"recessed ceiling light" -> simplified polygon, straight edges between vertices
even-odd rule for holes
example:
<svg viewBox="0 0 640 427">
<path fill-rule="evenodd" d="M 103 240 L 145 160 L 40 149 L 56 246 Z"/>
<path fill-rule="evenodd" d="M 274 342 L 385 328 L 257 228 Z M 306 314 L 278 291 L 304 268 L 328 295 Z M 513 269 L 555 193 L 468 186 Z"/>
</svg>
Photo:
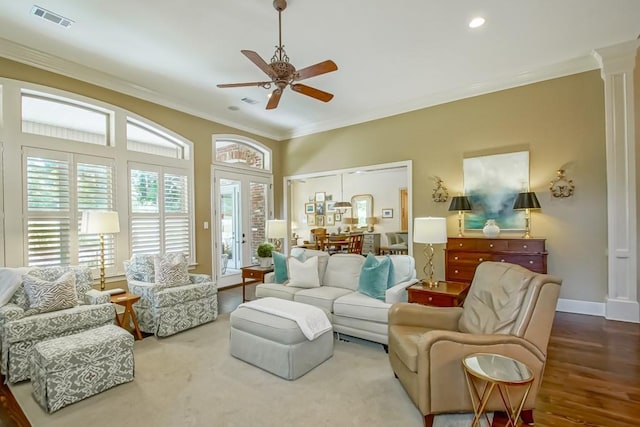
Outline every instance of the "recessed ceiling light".
<svg viewBox="0 0 640 427">
<path fill-rule="evenodd" d="M 477 28 L 481 26 L 485 23 L 485 19 L 482 17 L 474 17 L 469 23 L 469 27 L 472 28 Z"/>
<path fill-rule="evenodd" d="M 238 111 L 239 109 L 239 107 L 235 106 L 231 105 L 233 106 L 228 106 L 228 109 L 231 111 Z"/>
</svg>

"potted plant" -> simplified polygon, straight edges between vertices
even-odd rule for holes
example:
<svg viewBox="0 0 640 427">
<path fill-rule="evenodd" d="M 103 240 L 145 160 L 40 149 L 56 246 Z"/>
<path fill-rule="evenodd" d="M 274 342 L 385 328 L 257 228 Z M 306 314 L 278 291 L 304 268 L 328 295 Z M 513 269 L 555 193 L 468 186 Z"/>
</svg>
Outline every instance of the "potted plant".
<svg viewBox="0 0 640 427">
<path fill-rule="evenodd" d="M 256 251 L 258 256 L 261 267 L 270 267 L 272 264 L 272 254 L 274 247 L 270 242 L 264 242 L 258 246 Z"/>
</svg>

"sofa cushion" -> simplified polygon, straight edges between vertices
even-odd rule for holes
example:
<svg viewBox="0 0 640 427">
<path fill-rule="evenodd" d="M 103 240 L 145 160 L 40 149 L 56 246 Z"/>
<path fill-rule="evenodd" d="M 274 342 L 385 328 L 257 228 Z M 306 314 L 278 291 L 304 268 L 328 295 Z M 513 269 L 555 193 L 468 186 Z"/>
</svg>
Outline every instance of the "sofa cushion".
<svg viewBox="0 0 640 427">
<path fill-rule="evenodd" d="M 342 288 L 354 291 L 357 289 L 362 267 L 365 260 L 363 256 L 356 254 L 336 254 L 329 257 L 327 267 L 322 285 Z"/>
<path fill-rule="evenodd" d="M 315 256 L 303 261 L 298 260 L 296 257 L 289 257 L 288 262 L 288 269 L 289 279 L 288 286 L 291 286 L 303 288 L 314 288 L 320 286 L 320 281 L 318 269 L 318 257 Z"/>
<path fill-rule="evenodd" d="M 288 280 L 287 257 L 283 254 L 273 250 L 272 254 L 274 265 L 274 282 L 278 284 L 284 283 Z"/>
<path fill-rule="evenodd" d="M 190 280 L 188 270 L 188 263 L 185 256 L 180 253 L 172 253 L 154 257 L 154 262 L 155 282 L 156 286 L 165 288 L 167 287 L 182 286 L 190 283 Z"/>
<path fill-rule="evenodd" d="M 64 274 L 54 281 L 43 280 L 28 274 L 23 275 L 23 284 L 29 300 L 29 308 L 41 313 L 55 311 L 70 308 L 76 306 L 78 302 L 75 284 L 75 274 L 71 270 Z"/>
<path fill-rule="evenodd" d="M 264 283 L 256 285 L 256 297 L 260 298 L 267 297 L 275 297 L 288 300 L 293 300 L 296 293 L 304 289 L 283 284 L 271 283 Z"/>
<path fill-rule="evenodd" d="M 127 274 L 131 280 L 136 280 L 149 283 L 155 283 L 154 266 L 154 255 L 144 254 L 134 254 L 128 262 Z"/>
<path fill-rule="evenodd" d="M 352 293 L 352 291 L 346 289 L 328 286 L 322 286 L 318 288 L 306 289 L 297 292 L 294 296 L 294 301 L 308 304 L 323 309 L 326 313 L 331 313 L 333 310 L 334 301 L 338 298 L 346 294 Z"/>
<path fill-rule="evenodd" d="M 330 257 L 328 253 L 323 251 L 301 248 L 292 248 L 291 252 L 291 256 L 299 259 L 300 260 L 305 260 L 312 257 L 318 257 L 318 273 L 320 280 L 320 284 L 324 283 L 324 278 L 328 262 Z"/>
<path fill-rule="evenodd" d="M 394 278 L 393 283 L 390 287 L 394 285 L 399 283 L 408 281 L 416 278 L 415 260 L 412 256 L 406 255 L 390 255 L 391 262 L 393 263 L 394 274 Z M 383 256 L 376 257 L 379 259 L 383 258 Z"/>
<path fill-rule="evenodd" d="M 357 291 L 360 293 L 379 300 L 384 301 L 385 299 L 385 293 L 388 285 L 393 279 L 390 280 L 390 270 L 391 262 L 388 257 L 384 257 L 381 259 L 377 259 L 372 253 L 368 254 L 364 263 L 362 266 L 361 273 L 359 278 Z"/>
<path fill-rule="evenodd" d="M 337 298 L 334 303 L 333 310 L 335 315 L 377 322 L 387 324 L 388 322 L 388 312 L 391 305 L 379 300 L 357 292 L 353 292 Z"/>
</svg>

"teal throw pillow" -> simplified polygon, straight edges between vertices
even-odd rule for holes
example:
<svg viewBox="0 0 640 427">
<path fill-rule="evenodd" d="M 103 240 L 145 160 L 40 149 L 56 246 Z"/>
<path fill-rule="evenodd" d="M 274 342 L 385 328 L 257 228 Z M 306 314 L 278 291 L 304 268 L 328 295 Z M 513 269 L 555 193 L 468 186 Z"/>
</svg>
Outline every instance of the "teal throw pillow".
<svg viewBox="0 0 640 427">
<path fill-rule="evenodd" d="M 284 254 L 274 251 L 273 250 L 272 255 L 274 266 L 274 279 L 275 283 L 279 284 L 283 284 L 289 280 L 289 277 L 287 263 L 287 258 Z M 304 253 L 300 253 L 296 258 L 300 261 L 304 261 L 305 257 Z"/>
<path fill-rule="evenodd" d="M 357 291 L 363 294 L 380 300 L 385 302 L 385 292 L 388 286 L 389 280 L 389 275 L 391 260 L 388 256 L 379 261 L 373 254 L 368 254 L 364 264 L 363 264 L 359 280 Z"/>
<path fill-rule="evenodd" d="M 393 263 L 390 257 L 387 255 L 386 257 L 389 261 L 389 269 L 387 285 L 387 289 L 393 287 L 395 284 L 395 268 Z"/>
</svg>

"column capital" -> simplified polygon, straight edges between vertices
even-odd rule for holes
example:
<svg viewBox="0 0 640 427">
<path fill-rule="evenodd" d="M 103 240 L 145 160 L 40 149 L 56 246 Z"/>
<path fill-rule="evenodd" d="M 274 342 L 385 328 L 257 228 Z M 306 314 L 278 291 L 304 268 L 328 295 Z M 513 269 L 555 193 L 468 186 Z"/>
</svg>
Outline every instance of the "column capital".
<svg viewBox="0 0 640 427">
<path fill-rule="evenodd" d="M 603 79 L 607 76 L 613 74 L 619 74 L 634 71 L 636 57 L 640 44 L 640 39 L 636 39 L 610 46 L 594 50 L 592 54 L 598 62 L 601 70 L 601 75 Z"/>
</svg>

